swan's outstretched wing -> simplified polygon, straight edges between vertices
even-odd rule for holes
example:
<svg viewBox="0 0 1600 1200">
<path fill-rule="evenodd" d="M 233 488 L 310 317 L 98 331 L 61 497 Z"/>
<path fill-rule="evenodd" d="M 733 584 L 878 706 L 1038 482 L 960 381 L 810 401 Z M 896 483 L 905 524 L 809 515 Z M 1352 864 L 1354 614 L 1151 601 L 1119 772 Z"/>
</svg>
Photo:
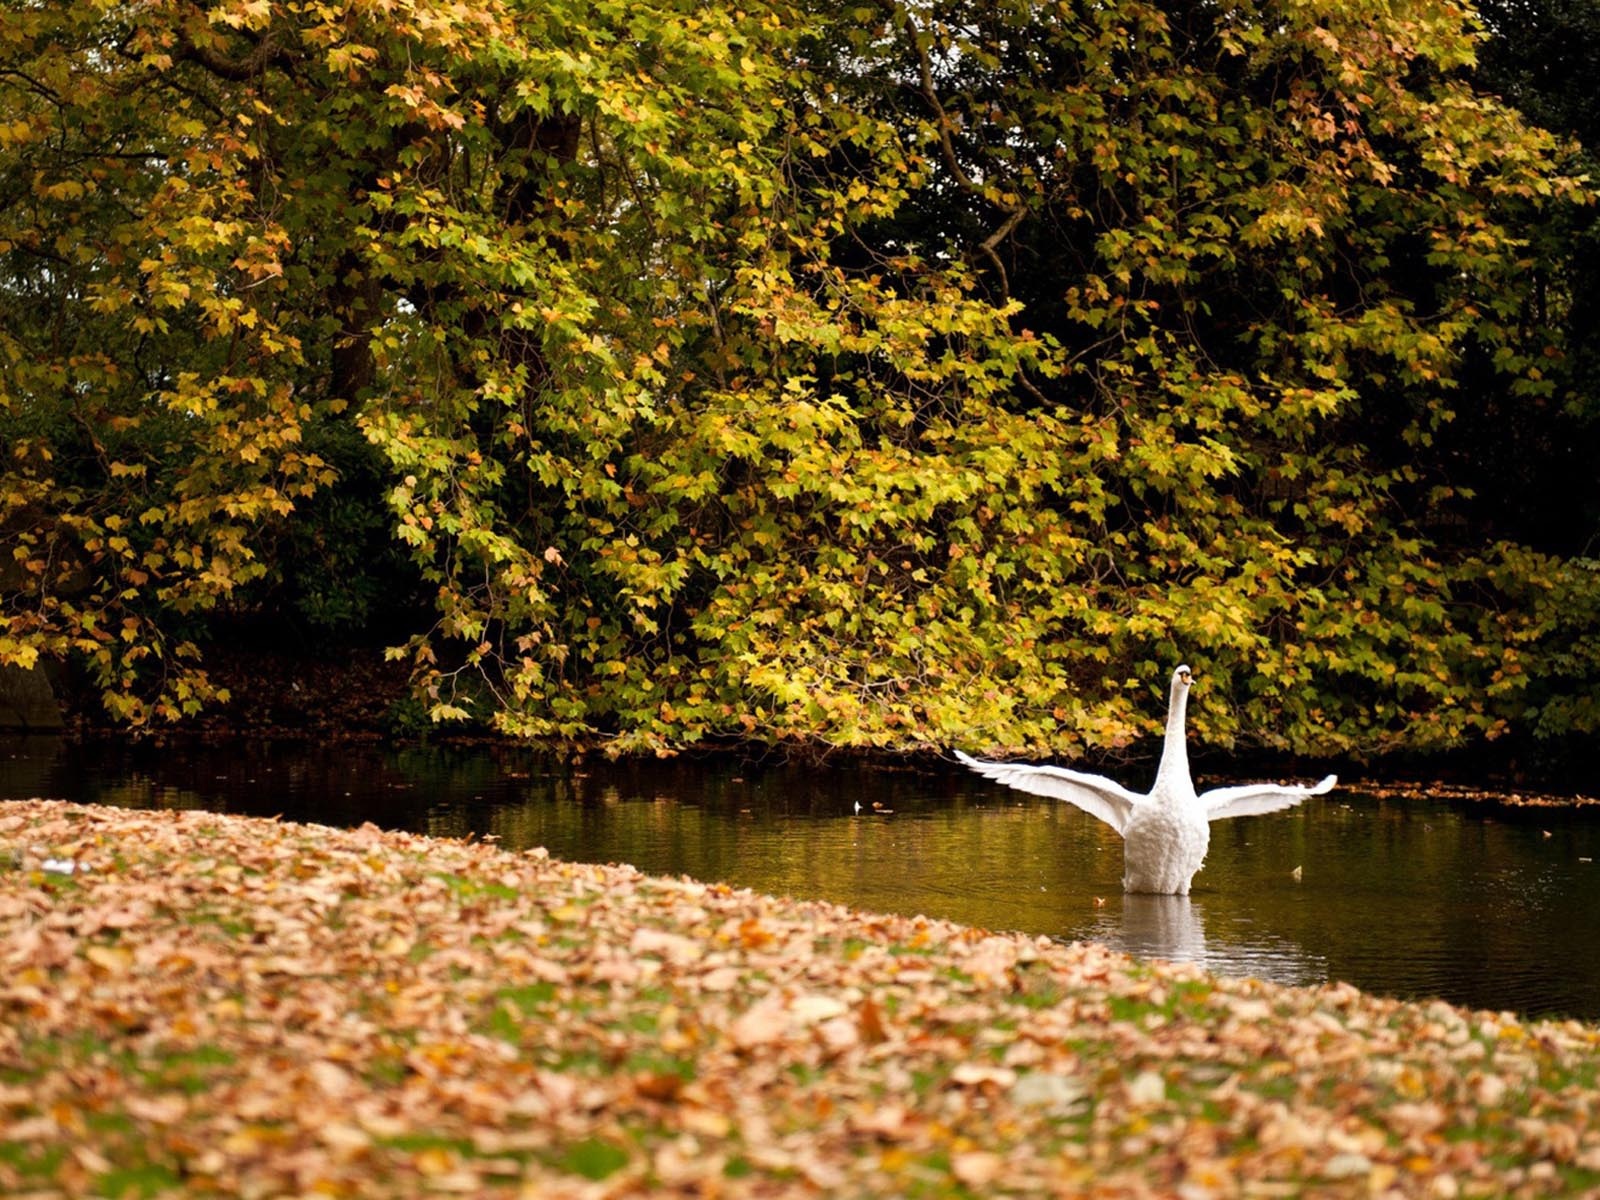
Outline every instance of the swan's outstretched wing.
<svg viewBox="0 0 1600 1200">
<path fill-rule="evenodd" d="M 1215 820 L 1274 812 L 1297 805 L 1309 796 L 1321 794 L 1331 790 L 1337 781 L 1337 776 L 1329 775 L 1313 786 L 1258 784 L 1219 788 L 1202 793 L 1199 798 L 1209 820 Z"/>
<path fill-rule="evenodd" d="M 1107 778 L 1053 766 L 980 761 L 958 751 L 955 756 L 967 766 L 989 779 L 1016 789 L 1069 802 L 1109 825 L 1120 834 L 1124 833 L 1131 812 L 1144 798 Z"/>
</svg>

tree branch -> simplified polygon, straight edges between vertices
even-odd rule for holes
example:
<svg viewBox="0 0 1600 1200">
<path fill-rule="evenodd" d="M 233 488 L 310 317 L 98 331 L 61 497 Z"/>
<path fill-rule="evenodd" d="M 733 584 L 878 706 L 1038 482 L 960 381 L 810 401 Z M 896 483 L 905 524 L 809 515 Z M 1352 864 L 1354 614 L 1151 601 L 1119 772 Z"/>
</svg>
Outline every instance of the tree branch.
<svg viewBox="0 0 1600 1200">
<path fill-rule="evenodd" d="M 920 83 L 920 93 L 934 113 L 941 155 L 952 176 L 963 190 L 999 208 L 1005 215 L 1001 225 L 978 245 L 978 251 L 989 260 L 998 275 L 1002 297 L 1009 297 L 1009 278 L 997 249 L 1015 230 L 1027 214 L 1027 206 L 1020 201 L 1010 206 L 997 204 L 985 188 L 972 179 L 959 162 L 951 132 L 955 124 L 941 102 L 934 81 L 929 54 L 920 37 L 917 25 L 909 13 L 903 13 L 904 27 L 910 47 L 917 60 Z"/>
<path fill-rule="evenodd" d="M 234 82 L 248 82 L 257 78 L 270 66 L 281 63 L 287 64 L 293 61 L 294 54 L 279 43 L 275 31 L 269 30 L 242 59 L 230 57 L 212 48 L 200 45 L 186 34 L 182 41 L 182 57 L 197 63 L 215 75 Z"/>
</svg>

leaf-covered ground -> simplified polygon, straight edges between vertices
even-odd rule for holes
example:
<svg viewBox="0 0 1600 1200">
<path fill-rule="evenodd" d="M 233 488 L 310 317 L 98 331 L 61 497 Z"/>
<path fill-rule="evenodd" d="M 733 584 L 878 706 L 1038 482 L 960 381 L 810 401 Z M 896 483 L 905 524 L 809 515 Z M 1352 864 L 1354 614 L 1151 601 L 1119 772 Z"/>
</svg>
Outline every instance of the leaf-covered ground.
<svg viewBox="0 0 1600 1200">
<path fill-rule="evenodd" d="M 1094 946 L 1064 946 L 921 919 L 889 917 L 467 843 L 194 813 L 140 812 L 31 801 L 0 804 L 0 1193 L 9 1196 L 470 1196 L 1425 1195 L 1560 1195 L 1600 1187 L 1596 1028 L 1375 999 L 1346 986 L 1294 989 L 1133 962 Z"/>
</svg>

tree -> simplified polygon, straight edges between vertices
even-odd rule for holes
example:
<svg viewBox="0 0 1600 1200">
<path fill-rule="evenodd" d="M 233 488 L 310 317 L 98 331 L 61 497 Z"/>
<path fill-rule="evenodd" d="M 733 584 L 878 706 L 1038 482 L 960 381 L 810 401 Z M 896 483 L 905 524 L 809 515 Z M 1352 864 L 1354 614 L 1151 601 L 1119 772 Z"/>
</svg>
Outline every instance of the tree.
<svg viewBox="0 0 1600 1200">
<path fill-rule="evenodd" d="M 1458 536 L 1474 499 L 1458 478 L 1459 410 L 1480 411 L 1487 392 L 1547 407 L 1561 330 L 1544 298 L 1552 219 L 1585 200 L 1549 138 L 1470 86 L 1475 39 L 1467 11 L 1437 3 L 1350 9 L 1269 5 L 949 5 L 879 10 L 884 21 L 844 45 L 832 73 L 852 80 L 863 103 L 929 155 L 929 179 L 876 232 L 892 245 L 957 247 L 997 304 L 1020 301 L 1027 325 L 1060 348 L 1049 378 L 1019 375 L 1011 409 L 1051 432 L 1056 474 L 1008 514 L 1030 540 L 996 547 L 995 573 L 1007 591 L 971 661 L 990 662 L 1000 647 L 1016 667 L 1005 693 L 1036 717 L 1049 703 L 1076 727 L 1047 735 L 1103 740 L 1137 725 L 1127 689 L 1202 646 L 1215 686 L 1200 726 L 1213 739 L 1255 728 L 1271 743 L 1353 750 L 1452 743 L 1469 731 L 1499 733 L 1524 710 L 1525 656 L 1544 635 L 1501 606 L 1554 574 L 1551 563 L 1507 547 L 1478 560 Z M 1594 594 L 1582 563 L 1564 566 L 1567 593 Z"/>
<path fill-rule="evenodd" d="M 1542 226 L 1531 299 L 1561 331 L 1561 356 L 1548 356 L 1543 365 L 1553 385 L 1541 411 L 1532 414 L 1491 395 L 1480 420 L 1463 431 L 1461 457 L 1481 482 L 1489 534 L 1503 542 L 1483 557 L 1479 578 L 1492 589 L 1484 638 L 1512 640 L 1520 723 L 1541 736 L 1577 735 L 1584 740 L 1600 726 L 1600 498 L 1594 486 L 1594 464 L 1600 456 L 1600 210 L 1594 204 L 1556 209 Z M 1562 0 L 1484 0 L 1479 6 L 1488 35 L 1481 52 L 1480 86 L 1501 96 L 1540 126 L 1577 141 L 1573 170 L 1595 180 L 1600 139 L 1600 105 L 1590 67 L 1600 49 L 1600 11 L 1592 4 Z"/>
<path fill-rule="evenodd" d="M 1438 542 L 1456 510 L 1430 449 L 1449 421 L 1459 363 L 1474 345 L 1533 395 L 1549 334 L 1527 303 L 1540 223 L 1583 197 L 1549 140 L 1466 82 L 1475 46 L 1462 9 L 1414 0 L 1367 13 L 1329 4 L 860 6 L 815 13 L 768 2 L 724 12 L 676 2 L 591 6 L 419 1 L 397 8 L 236 0 L 206 9 L 170 0 L 139 6 L 48 3 L 0 19 L 4 290 L 16 299 L 0 344 L 14 375 L 0 417 L 11 450 L 0 510 L 28 583 L 6 599 L 0 660 L 76 654 L 94 669 L 113 710 L 139 721 L 207 699 L 195 657 L 205 617 L 272 577 L 287 536 L 338 480 L 323 431 L 356 428 L 382 456 L 385 499 L 437 612 L 406 648 L 437 717 L 480 716 L 515 734 L 606 737 L 626 749 L 736 734 L 854 744 L 1120 745 L 1150 726 L 1146 689 L 1180 654 L 1209 664 L 1196 727 L 1216 740 L 1250 728 L 1275 745 L 1332 750 L 1432 744 L 1502 728 L 1517 707 L 1469 694 L 1506 663 L 1456 591 L 1472 574 Z"/>
<path fill-rule="evenodd" d="M 1593 487 L 1593 463 L 1600 450 L 1600 218 L 1600 209 L 1592 205 L 1555 211 L 1543 230 L 1538 299 L 1562 328 L 1563 356 L 1546 364 L 1554 383 L 1554 411 L 1539 421 L 1501 420 L 1471 446 L 1470 459 L 1489 477 L 1497 477 L 1516 498 L 1505 535 L 1557 554 L 1592 554 L 1600 520 L 1600 502 Z M 1479 7 L 1488 35 L 1481 52 L 1480 87 L 1503 97 L 1537 125 L 1577 141 L 1575 169 L 1594 179 L 1600 166 L 1600 99 L 1593 84 L 1592 65 L 1600 51 L 1600 10 L 1590 3 L 1561 0 L 1483 0 Z"/>
</svg>

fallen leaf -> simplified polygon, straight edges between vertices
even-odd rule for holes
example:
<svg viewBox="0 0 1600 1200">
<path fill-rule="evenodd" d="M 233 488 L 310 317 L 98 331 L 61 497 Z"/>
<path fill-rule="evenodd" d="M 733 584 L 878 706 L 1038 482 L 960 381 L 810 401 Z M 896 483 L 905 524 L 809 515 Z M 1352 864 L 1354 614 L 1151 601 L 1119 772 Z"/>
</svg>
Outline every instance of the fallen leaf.
<svg viewBox="0 0 1600 1200">
<path fill-rule="evenodd" d="M 1005 1161 L 1000 1155 L 986 1151 L 971 1151 L 951 1155 L 951 1169 L 958 1181 L 968 1188 L 982 1189 L 992 1185 L 1001 1174 Z"/>
<path fill-rule="evenodd" d="M 118 975 L 125 973 L 133 963 L 133 952 L 124 945 L 102 945 L 96 944 L 88 947 L 83 954 L 86 959 L 109 974 Z"/>
<path fill-rule="evenodd" d="M 1010 1096 L 1012 1102 L 1024 1108 L 1042 1108 L 1057 1111 L 1066 1111 L 1086 1098 L 1089 1094 L 1086 1086 L 1076 1078 L 1051 1071 L 1035 1071 L 1021 1075 L 1012 1086 Z"/>
<path fill-rule="evenodd" d="M 888 1035 L 884 1025 L 881 1010 L 873 997 L 869 994 L 863 998 L 856 1010 L 857 1027 L 862 1040 L 871 1044 L 881 1043 L 886 1040 Z"/>
<path fill-rule="evenodd" d="M 789 1002 L 789 1012 L 795 1023 L 803 1027 L 834 1018 L 848 1012 L 848 1006 L 842 1001 L 834 997 L 819 995 L 802 995 Z"/>
<path fill-rule="evenodd" d="M 1166 1099 L 1167 1091 L 1166 1083 L 1159 1073 L 1152 1071 L 1143 1071 L 1133 1077 L 1127 1085 L 1127 1095 L 1130 1103 L 1137 1106 L 1144 1107 L 1159 1105 Z"/>
<path fill-rule="evenodd" d="M 664 1072 L 643 1072 L 634 1076 L 634 1086 L 639 1095 L 651 1100 L 667 1102 L 677 1099 L 683 1089 L 684 1079 L 679 1074 Z"/>
<path fill-rule="evenodd" d="M 699 985 L 702 991 L 713 993 L 729 992 L 738 986 L 741 976 L 737 969 L 729 966 L 716 967 L 699 978 Z"/>
<path fill-rule="evenodd" d="M 780 1003 L 775 1001 L 763 1001 L 744 1012 L 730 1025 L 729 1034 L 735 1046 L 741 1049 L 749 1049 L 777 1042 L 787 1034 L 789 1027 L 789 1016 Z"/>
<path fill-rule="evenodd" d="M 703 943 L 690 937 L 653 928 L 642 927 L 634 931 L 629 948 L 631 953 L 638 955 L 657 955 L 676 965 L 685 965 L 699 960 L 706 953 Z"/>
<path fill-rule="evenodd" d="M 1017 1073 L 1009 1068 L 989 1066 L 977 1063 L 966 1062 L 958 1065 L 951 1071 L 950 1077 L 952 1082 L 965 1086 L 981 1086 L 990 1085 L 1001 1088 L 1009 1088 L 1014 1085 L 1017 1079 Z"/>
<path fill-rule="evenodd" d="M 137 1119 L 163 1125 L 169 1125 L 181 1119 L 188 1111 L 188 1102 L 180 1095 L 165 1094 L 153 1096 L 130 1096 L 123 1103 L 124 1110 L 131 1116 Z"/>
</svg>

